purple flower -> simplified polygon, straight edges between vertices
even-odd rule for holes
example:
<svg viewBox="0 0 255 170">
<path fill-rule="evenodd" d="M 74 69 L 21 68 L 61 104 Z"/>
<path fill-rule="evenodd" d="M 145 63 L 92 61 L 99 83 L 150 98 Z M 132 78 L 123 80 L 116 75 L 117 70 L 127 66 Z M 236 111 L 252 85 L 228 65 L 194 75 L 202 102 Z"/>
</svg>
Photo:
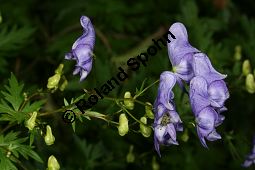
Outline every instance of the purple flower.
<svg viewBox="0 0 255 170">
<path fill-rule="evenodd" d="M 186 30 L 185 26 L 181 23 L 175 23 L 170 27 L 169 31 L 173 33 L 175 35 L 176 39 L 169 37 L 171 42 L 169 43 L 168 44 L 168 52 L 169 58 L 172 64 L 173 68 L 174 71 L 177 76 L 177 78 L 179 78 L 187 82 L 188 82 L 194 77 L 194 73 L 192 67 L 192 65 L 193 55 L 201 51 L 191 46 L 188 40 L 187 30 Z"/>
<path fill-rule="evenodd" d="M 176 76 L 172 73 L 168 71 L 166 71 L 160 74 L 160 81 L 157 98 L 156 99 L 154 105 L 155 114 L 154 125 L 154 142 L 155 148 L 159 155 L 160 155 L 160 150 L 159 148 L 160 144 L 167 145 L 172 145 L 170 144 L 178 145 L 178 143 L 176 139 L 176 131 L 183 131 L 182 122 L 178 114 L 175 110 L 175 107 L 173 101 L 174 95 L 172 91 L 172 89 L 174 86 L 176 82 Z"/>
<path fill-rule="evenodd" d="M 206 79 L 201 76 L 197 76 L 192 79 L 190 83 L 190 100 L 192 109 L 196 119 L 197 127 L 197 132 L 200 140 L 203 146 L 207 147 L 205 140 L 205 138 L 210 141 L 215 141 L 213 140 L 221 139 L 221 136 L 216 132 L 215 127 L 219 126 L 224 120 L 224 116 L 219 114 L 227 109 L 224 106 L 224 102 L 229 96 L 227 88 L 223 80 L 217 80 L 209 84 Z"/>
<path fill-rule="evenodd" d="M 73 73 L 75 75 L 79 73 L 80 73 L 80 81 L 83 81 L 91 71 L 92 67 L 93 58 L 92 58 L 95 41 L 95 32 L 92 24 L 89 18 L 85 16 L 82 16 L 80 19 L 81 26 L 83 27 L 83 35 L 77 39 L 74 43 L 72 47 L 72 51 L 68 53 L 65 55 L 65 59 L 72 60 L 76 60 L 77 63 L 76 64 L 75 69 Z"/>
<path fill-rule="evenodd" d="M 253 147 L 252 151 L 248 156 L 247 154 L 246 159 L 244 163 L 243 164 L 244 167 L 248 167 L 252 165 L 253 164 L 255 164 L 255 137 L 254 135 L 253 142 Z"/>
<path fill-rule="evenodd" d="M 206 54 L 202 53 L 197 53 L 193 55 L 193 61 L 192 65 L 195 77 L 196 76 L 201 76 L 205 78 L 209 84 L 214 81 L 217 80 L 222 80 L 226 78 L 227 76 L 220 73 L 215 70 L 212 65 L 209 59 Z"/>
</svg>

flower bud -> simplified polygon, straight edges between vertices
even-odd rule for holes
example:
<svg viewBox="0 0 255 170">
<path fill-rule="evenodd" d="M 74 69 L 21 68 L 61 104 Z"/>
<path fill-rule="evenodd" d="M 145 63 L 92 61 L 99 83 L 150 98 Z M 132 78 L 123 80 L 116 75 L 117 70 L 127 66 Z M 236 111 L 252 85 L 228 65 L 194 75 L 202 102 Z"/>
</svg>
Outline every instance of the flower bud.
<svg viewBox="0 0 255 170">
<path fill-rule="evenodd" d="M 159 170 L 160 168 L 159 164 L 157 163 L 156 158 L 157 157 L 153 156 L 152 163 L 152 170 Z"/>
<path fill-rule="evenodd" d="M 62 64 L 61 63 L 55 71 L 56 74 L 60 74 L 61 76 L 62 72 L 64 65 Z"/>
<path fill-rule="evenodd" d="M 48 125 L 46 127 L 46 134 L 44 138 L 46 145 L 52 145 L 54 143 L 55 139 L 55 138 L 52 133 L 51 127 Z"/>
<path fill-rule="evenodd" d="M 66 78 L 59 88 L 61 90 L 59 91 L 64 91 L 64 90 L 68 84 L 68 80 L 67 82 Z"/>
<path fill-rule="evenodd" d="M 152 131 L 151 128 L 145 125 L 143 125 L 146 124 L 147 124 L 147 118 L 145 117 L 141 117 L 140 120 L 142 122 L 142 123 L 141 122 L 140 125 L 140 131 L 144 137 L 149 137 L 150 136 Z M 142 125 L 143 122 L 144 124 L 143 123 Z"/>
<path fill-rule="evenodd" d="M 189 138 L 188 131 L 186 129 L 181 137 L 182 141 L 187 142 Z"/>
<path fill-rule="evenodd" d="M 147 114 L 145 114 L 148 118 L 153 119 L 154 119 L 154 114 L 152 110 L 153 108 L 152 104 L 148 102 L 144 103 L 146 104 L 145 109 L 145 113 Z"/>
<path fill-rule="evenodd" d="M 52 155 L 48 158 L 48 170 L 59 170 L 60 168 L 60 166 L 56 158 Z"/>
<path fill-rule="evenodd" d="M 255 83 L 253 74 L 248 74 L 246 78 L 246 88 L 249 93 L 253 94 L 255 91 Z"/>
<path fill-rule="evenodd" d="M 235 47 L 235 51 L 234 58 L 236 61 L 240 61 L 241 59 L 241 50 L 242 50 L 240 45 L 238 45 Z"/>
<path fill-rule="evenodd" d="M 250 61 L 249 60 L 245 60 L 243 63 L 242 68 L 243 75 L 247 76 L 251 71 Z"/>
<path fill-rule="evenodd" d="M 0 13 L 0 24 L 1 24 L 3 19 L 2 18 L 1 11 Z"/>
<path fill-rule="evenodd" d="M 33 129 L 35 126 L 37 114 L 37 112 L 33 112 L 31 117 L 26 121 L 25 125 L 29 130 L 33 130 Z"/>
<path fill-rule="evenodd" d="M 125 92 L 124 97 L 124 105 L 125 105 L 127 109 L 132 110 L 134 109 L 134 102 L 130 92 Z"/>
<path fill-rule="evenodd" d="M 58 87 L 58 86 L 61 76 L 60 74 L 55 74 L 55 75 L 49 78 L 48 81 L 47 88 L 50 89 L 55 89 L 55 91 Z"/>
<path fill-rule="evenodd" d="M 135 156 L 133 152 L 133 148 L 134 148 L 132 144 L 129 149 L 129 153 L 127 154 L 126 161 L 129 163 L 133 163 L 135 159 Z"/>
<path fill-rule="evenodd" d="M 118 129 L 120 137 L 121 136 L 123 136 L 128 133 L 129 129 L 128 122 L 128 120 L 125 114 L 123 112 L 121 115 L 120 113 L 119 120 L 119 124 Z"/>
</svg>

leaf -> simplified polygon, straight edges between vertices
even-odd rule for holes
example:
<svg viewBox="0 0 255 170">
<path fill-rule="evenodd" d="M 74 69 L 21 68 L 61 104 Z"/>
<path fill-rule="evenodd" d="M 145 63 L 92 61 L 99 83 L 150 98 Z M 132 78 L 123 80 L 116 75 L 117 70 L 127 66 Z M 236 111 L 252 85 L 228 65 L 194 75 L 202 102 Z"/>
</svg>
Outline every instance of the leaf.
<svg viewBox="0 0 255 170">
<path fill-rule="evenodd" d="M 23 144 L 23 143 L 27 141 L 28 138 L 27 137 L 23 138 L 19 138 L 18 136 L 19 134 L 18 132 L 14 132 L 10 131 L 7 135 L 0 135 L 0 146 L 6 150 L 8 150 L 14 155 L 18 158 L 20 154 L 21 155 L 26 159 L 27 159 L 30 157 L 36 160 L 37 161 L 42 163 L 43 162 L 39 155 L 34 151 L 32 146 L 30 146 Z M 3 155 L 3 152 L 2 153 Z"/>
<path fill-rule="evenodd" d="M 2 91 L 2 93 L 7 101 L 12 105 L 15 111 L 18 111 L 21 104 L 24 99 L 22 95 L 21 94 L 24 86 L 22 83 L 20 86 L 17 80 L 13 74 L 12 72 L 11 74 L 11 78 L 9 80 L 9 86 L 5 86 L 5 87 L 7 90 L 7 92 Z"/>
<path fill-rule="evenodd" d="M 0 49 L 1 53 L 16 50 L 22 48 L 26 43 L 32 35 L 35 30 L 34 28 L 28 27 L 26 26 L 18 29 L 17 26 L 15 26 L 10 29 L 6 26 L 0 30 L 0 40 L 1 38 L 0 45 Z"/>
</svg>

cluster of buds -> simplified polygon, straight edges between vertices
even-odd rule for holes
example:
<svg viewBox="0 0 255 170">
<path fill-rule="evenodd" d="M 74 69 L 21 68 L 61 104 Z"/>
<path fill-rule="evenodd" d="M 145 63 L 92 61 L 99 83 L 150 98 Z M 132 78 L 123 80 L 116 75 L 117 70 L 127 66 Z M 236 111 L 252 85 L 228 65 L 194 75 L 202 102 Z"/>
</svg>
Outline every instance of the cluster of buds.
<svg viewBox="0 0 255 170">
<path fill-rule="evenodd" d="M 62 64 L 61 63 L 55 71 L 55 74 L 48 79 L 48 81 L 47 88 L 53 92 L 57 90 L 59 88 L 63 92 L 66 87 L 68 83 L 65 77 L 64 75 L 63 77 L 63 69 L 64 65 Z"/>
<path fill-rule="evenodd" d="M 246 76 L 245 84 L 246 86 L 246 90 L 250 93 L 252 94 L 255 93 L 255 82 L 254 80 L 255 72 L 254 70 L 254 75 L 252 74 L 251 69 L 251 65 L 249 60 L 245 60 L 243 63 L 242 68 L 242 73 L 245 77 Z"/>
</svg>

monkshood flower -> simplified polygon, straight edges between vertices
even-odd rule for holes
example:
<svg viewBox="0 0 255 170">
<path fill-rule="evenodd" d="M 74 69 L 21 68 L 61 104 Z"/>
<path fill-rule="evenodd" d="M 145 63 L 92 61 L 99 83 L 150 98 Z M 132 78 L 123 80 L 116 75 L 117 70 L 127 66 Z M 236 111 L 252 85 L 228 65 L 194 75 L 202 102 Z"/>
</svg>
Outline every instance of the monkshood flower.
<svg viewBox="0 0 255 170">
<path fill-rule="evenodd" d="M 201 51 L 199 51 L 199 50 L 190 45 L 189 41 L 188 40 L 188 36 L 187 31 L 185 27 L 182 23 L 177 22 L 172 25 L 168 30 L 174 34 L 176 38 L 174 40 L 170 35 L 169 37 L 171 42 L 169 43 L 168 44 L 168 52 L 169 58 L 173 67 L 173 69 L 176 75 L 177 75 L 177 80 L 179 84 L 180 82 L 179 78 L 184 81 L 189 82 L 194 76 L 194 75 L 192 67 L 192 61 L 193 55 Z"/>
<path fill-rule="evenodd" d="M 92 68 L 92 64 L 93 60 L 92 55 L 93 57 L 93 51 L 95 43 L 95 31 L 91 22 L 89 18 L 85 16 L 82 16 L 80 19 L 81 26 L 83 27 L 83 35 L 77 39 L 74 43 L 72 47 L 72 51 L 68 53 L 65 55 L 65 59 L 72 60 L 76 60 L 77 63 L 76 64 L 75 69 L 73 73 L 75 75 L 79 73 L 80 73 L 80 81 L 83 81 L 87 76 L 90 72 Z"/>
<path fill-rule="evenodd" d="M 253 142 L 253 147 L 252 152 L 248 155 L 247 156 L 245 162 L 243 164 L 244 167 L 248 167 L 252 165 L 253 164 L 255 164 L 255 137 L 254 135 Z"/>
<path fill-rule="evenodd" d="M 178 145 L 178 143 L 176 139 L 176 131 L 183 131 L 182 122 L 178 114 L 175 109 L 175 107 L 173 101 L 174 95 L 172 91 L 172 89 L 174 86 L 176 82 L 176 76 L 172 73 L 168 71 L 166 71 L 160 74 L 160 81 L 159 85 L 158 94 L 154 104 L 154 110 L 155 114 L 154 123 L 154 142 L 155 148 L 159 155 L 160 155 L 160 150 L 159 148 L 160 144 L 167 145 L 172 145 L 170 144 Z"/>
<path fill-rule="evenodd" d="M 191 80 L 190 85 L 190 100 L 192 109 L 196 119 L 197 127 L 197 132 L 200 140 L 203 146 L 207 147 L 206 143 L 205 138 L 210 141 L 221 139 L 221 136 L 216 132 L 215 127 L 219 126 L 224 120 L 224 116 L 219 114 L 227 109 L 224 106 L 224 102 L 229 96 L 228 90 L 223 80 L 217 80 L 209 84 L 205 78 L 201 76 L 196 76 Z"/>
<path fill-rule="evenodd" d="M 192 67 L 194 72 L 194 76 L 201 76 L 205 78 L 209 84 L 214 81 L 218 80 L 222 80 L 226 78 L 227 76 L 228 75 L 224 75 L 216 71 L 213 67 L 207 55 L 203 53 L 197 53 L 193 55 L 193 60 Z"/>
</svg>

